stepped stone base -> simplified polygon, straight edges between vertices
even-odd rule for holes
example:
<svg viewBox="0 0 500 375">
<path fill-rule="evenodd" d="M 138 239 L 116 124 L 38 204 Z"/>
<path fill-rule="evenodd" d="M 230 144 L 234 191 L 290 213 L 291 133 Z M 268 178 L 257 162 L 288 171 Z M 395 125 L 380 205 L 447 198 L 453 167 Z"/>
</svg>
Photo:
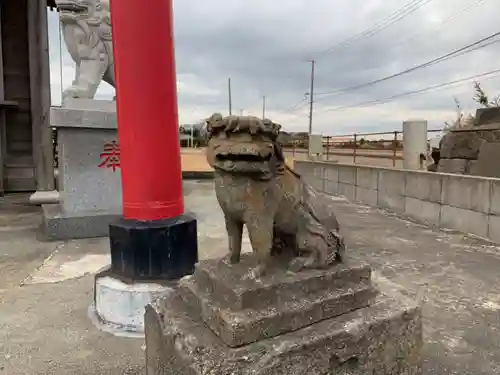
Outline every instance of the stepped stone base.
<svg viewBox="0 0 500 375">
<path fill-rule="evenodd" d="M 42 223 L 41 227 L 46 240 L 53 241 L 102 237 L 107 237 L 109 234 L 109 225 L 117 222 L 122 217 L 121 212 L 103 211 L 97 211 L 65 212 L 60 204 L 42 204 L 43 214 Z"/>
<path fill-rule="evenodd" d="M 241 264 L 229 265 L 221 260 L 204 261 L 198 264 L 194 275 L 183 279 L 172 293 L 147 306 L 145 318 L 147 375 L 195 375 L 199 374 L 228 375 L 315 374 L 320 375 L 343 374 L 398 375 L 421 374 L 422 326 L 420 308 L 398 300 L 383 291 L 377 292 L 371 284 L 369 266 L 352 262 L 336 265 L 326 270 L 305 271 L 295 274 L 283 269 L 257 280 L 249 278 L 248 271 L 255 261 L 251 256 L 245 256 Z"/>
</svg>

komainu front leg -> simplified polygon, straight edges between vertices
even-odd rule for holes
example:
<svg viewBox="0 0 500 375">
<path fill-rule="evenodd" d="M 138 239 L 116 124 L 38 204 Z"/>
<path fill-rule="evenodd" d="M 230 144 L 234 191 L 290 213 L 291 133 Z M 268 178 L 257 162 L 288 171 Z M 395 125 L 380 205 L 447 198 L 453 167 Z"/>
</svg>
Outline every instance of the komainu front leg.
<svg viewBox="0 0 500 375">
<path fill-rule="evenodd" d="M 253 272 L 253 277 L 259 277 L 264 275 L 269 267 L 271 260 L 271 252 L 273 245 L 273 225 L 274 223 L 272 218 L 258 217 L 254 221 L 246 223 L 252 248 L 253 252 L 257 256 L 259 263 L 258 267 Z"/>
<path fill-rule="evenodd" d="M 91 58 L 93 59 L 81 59 L 78 70 L 76 74 L 75 79 L 71 87 L 67 89 L 64 93 L 65 98 L 94 98 L 99 85 L 108 67 L 108 62 L 104 59 Z"/>
<path fill-rule="evenodd" d="M 240 262 L 241 254 L 242 241 L 243 227 L 243 223 L 239 221 L 226 216 L 225 219 L 229 242 L 229 254 L 228 259 L 231 264 L 235 264 Z"/>
</svg>

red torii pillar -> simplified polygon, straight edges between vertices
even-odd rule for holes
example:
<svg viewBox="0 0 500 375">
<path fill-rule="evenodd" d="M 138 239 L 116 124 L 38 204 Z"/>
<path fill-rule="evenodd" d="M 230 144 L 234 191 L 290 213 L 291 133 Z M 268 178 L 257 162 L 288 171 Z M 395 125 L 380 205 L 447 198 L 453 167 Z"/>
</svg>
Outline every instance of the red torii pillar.
<svg viewBox="0 0 500 375">
<path fill-rule="evenodd" d="M 177 279 L 193 272 L 197 257 L 197 235 L 196 220 L 184 212 L 177 104 L 173 27 L 173 9 L 172 0 L 148 0 L 147 3 L 134 0 L 111 0 L 111 11 L 116 80 L 118 135 L 120 145 L 123 201 L 123 220 L 110 226 L 111 258 L 111 273 L 126 280 L 139 281 L 157 281 Z"/>
</svg>

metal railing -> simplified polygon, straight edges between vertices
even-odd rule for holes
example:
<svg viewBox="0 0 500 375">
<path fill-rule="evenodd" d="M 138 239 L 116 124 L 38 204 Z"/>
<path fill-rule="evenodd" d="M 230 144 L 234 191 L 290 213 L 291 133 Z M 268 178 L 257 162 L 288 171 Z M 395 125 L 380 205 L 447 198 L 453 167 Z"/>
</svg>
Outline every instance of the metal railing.
<svg viewBox="0 0 500 375">
<path fill-rule="evenodd" d="M 397 162 L 403 160 L 402 152 L 404 147 L 403 142 L 402 131 L 394 131 L 390 132 L 357 133 L 328 136 L 323 136 L 323 156 L 324 160 L 332 160 L 332 156 L 352 157 L 352 163 L 356 163 L 363 159 L 381 159 L 392 160 L 392 166 L 396 168 Z M 285 150 L 295 159 L 308 156 L 307 136 L 306 139 L 290 144 L 285 145 Z M 446 129 L 433 129 L 427 131 L 428 135 L 434 133 L 443 133 Z M 429 152 L 431 151 L 429 146 Z"/>
</svg>

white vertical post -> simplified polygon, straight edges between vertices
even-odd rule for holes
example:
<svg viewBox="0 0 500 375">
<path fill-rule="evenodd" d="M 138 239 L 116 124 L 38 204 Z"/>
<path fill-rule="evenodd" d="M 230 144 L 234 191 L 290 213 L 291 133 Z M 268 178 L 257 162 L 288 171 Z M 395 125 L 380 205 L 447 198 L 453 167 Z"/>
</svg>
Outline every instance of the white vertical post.
<svg viewBox="0 0 500 375">
<path fill-rule="evenodd" d="M 418 170 L 426 167 L 425 163 L 421 164 L 421 155 L 427 156 L 427 120 L 409 120 L 403 122 L 403 169 L 409 169 Z"/>
</svg>

